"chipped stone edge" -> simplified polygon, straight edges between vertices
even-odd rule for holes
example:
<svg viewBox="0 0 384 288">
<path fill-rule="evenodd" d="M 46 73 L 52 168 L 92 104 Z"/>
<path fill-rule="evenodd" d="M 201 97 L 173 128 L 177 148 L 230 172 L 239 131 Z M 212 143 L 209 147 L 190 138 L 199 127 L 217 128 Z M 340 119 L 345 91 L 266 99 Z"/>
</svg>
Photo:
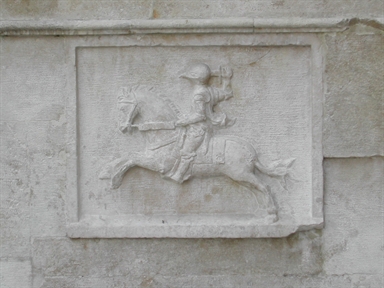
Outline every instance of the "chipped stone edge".
<svg viewBox="0 0 384 288">
<path fill-rule="evenodd" d="M 45 35 L 49 36 L 72 35 L 119 35 L 142 34 L 196 33 L 301 33 L 306 32 L 315 33 L 343 31 L 356 24 L 362 24 L 384 30 L 384 18 L 363 19 L 359 18 L 278 18 L 265 19 L 245 18 L 219 18 L 217 19 L 159 19 L 153 20 L 149 19 L 121 20 L 41 20 L 37 21 L 31 20 L 8 20 L 0 21 L 0 36 L 22 36 Z"/>
<path fill-rule="evenodd" d="M 125 225 L 120 223 L 116 225 L 106 225 L 102 223 L 94 223 L 97 221 L 91 221 L 83 220 L 77 223 L 73 223 L 67 226 L 67 237 L 72 238 L 164 238 L 254 238 L 279 238 L 286 237 L 294 233 L 301 231 L 305 231 L 313 229 L 321 229 L 324 227 L 323 218 L 312 218 L 307 224 L 297 225 L 287 224 L 278 222 L 273 224 L 266 225 L 243 223 L 245 224 L 230 223 L 226 225 L 192 224 L 187 225 L 169 224 L 159 221 L 159 224 L 140 223 L 140 225 Z"/>
</svg>

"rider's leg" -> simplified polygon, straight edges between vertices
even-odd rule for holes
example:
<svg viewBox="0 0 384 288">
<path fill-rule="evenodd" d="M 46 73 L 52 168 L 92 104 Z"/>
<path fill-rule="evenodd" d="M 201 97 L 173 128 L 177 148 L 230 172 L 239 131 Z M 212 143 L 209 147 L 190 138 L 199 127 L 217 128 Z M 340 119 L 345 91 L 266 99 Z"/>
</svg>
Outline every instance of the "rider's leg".
<svg viewBox="0 0 384 288">
<path fill-rule="evenodd" d="M 174 180 L 179 183 L 181 183 L 184 181 L 184 177 L 189 168 L 190 164 L 194 159 L 196 155 L 195 151 L 199 148 L 203 141 L 205 137 L 205 130 L 199 129 L 194 128 L 194 131 L 188 130 L 187 135 L 184 141 L 183 146 L 180 152 L 180 162 L 177 168 L 177 170 L 170 178 Z"/>
<path fill-rule="evenodd" d="M 190 156 L 190 157 L 183 155 L 181 158 L 177 171 L 170 177 L 172 179 L 179 183 L 182 183 L 184 180 L 184 176 L 187 171 L 188 171 L 190 163 L 193 161 L 194 157 L 195 156 Z"/>
</svg>

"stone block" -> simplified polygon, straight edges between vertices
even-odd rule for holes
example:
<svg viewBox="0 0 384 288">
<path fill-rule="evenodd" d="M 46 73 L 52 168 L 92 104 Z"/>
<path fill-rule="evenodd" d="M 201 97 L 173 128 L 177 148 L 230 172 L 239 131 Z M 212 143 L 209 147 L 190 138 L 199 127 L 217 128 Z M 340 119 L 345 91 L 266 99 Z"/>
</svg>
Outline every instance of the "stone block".
<svg viewBox="0 0 384 288">
<path fill-rule="evenodd" d="M 323 234 L 323 243 L 324 272 L 328 274 L 351 274 L 356 273 L 378 275 L 383 274 L 384 256 L 383 241 L 384 237 L 383 214 L 383 197 L 384 159 L 379 157 L 359 159 L 329 159 L 325 161 L 325 208 L 326 222 Z"/>
<path fill-rule="evenodd" d="M 30 203 L 31 220 L 33 224 L 31 227 L 31 235 L 40 237 L 51 236 L 61 236 L 65 235 L 65 201 L 66 165 L 66 144 L 65 140 L 66 130 L 65 122 L 53 120 L 51 121 L 35 121 L 27 125 L 28 129 L 28 147 L 30 174 L 29 185 L 32 192 Z"/>
<path fill-rule="evenodd" d="M 30 190 L 28 186 L 24 184 L 19 180 L 0 180 L 1 197 L 0 220 L 1 233 L 0 234 L 0 257 L 24 257 L 29 254 L 30 242 L 30 228 L 31 224 L 29 206 Z"/>
<path fill-rule="evenodd" d="M 384 115 L 383 111 L 384 95 L 383 77 L 384 73 L 384 52 L 382 48 L 384 44 L 384 36 L 381 30 L 361 25 L 355 25 L 345 32 L 325 35 L 325 42 L 327 46 L 326 63 L 326 79 L 323 144 L 325 157 L 360 157 L 380 155 L 384 155 L 384 128 L 383 123 Z"/>
<path fill-rule="evenodd" d="M 15 260 L 12 259 L 8 260 L 0 260 L 0 287 L 5 288 L 32 288 L 32 273 L 31 262 L 28 260 Z"/>
<path fill-rule="evenodd" d="M 47 1 L 41 0 L 26 2 L 21 1 L 3 0 L 1 4 L 0 16 L 2 20 L 47 20 L 51 19 L 60 20 L 70 19 L 79 20 L 95 19 L 104 20 L 147 19 L 177 19 L 196 18 L 205 19 L 209 18 L 230 17 L 280 18 L 304 17 L 313 18 L 329 18 L 334 17 L 349 18 L 358 16 L 362 18 L 381 17 L 382 2 L 378 0 L 371 0 L 367 6 L 364 2 L 356 0 L 351 1 L 343 0 L 321 2 L 314 0 L 242 0 L 235 1 L 225 0 L 196 0 L 192 1 L 184 0 L 143 0 L 116 0 L 112 1 L 102 0 L 95 2 L 83 0 L 59 0 Z"/>
<path fill-rule="evenodd" d="M 349 1 L 345 0 L 332 1 L 300 0 L 239 0 L 235 1 L 227 0 L 201 0 L 197 1 L 181 0 L 100 0 L 96 1 L 76 0 L 56 0 L 22 1 L 3 0 L 1 4 L 0 17 L 5 20 L 42 20 L 53 19 L 57 20 L 74 19 L 78 20 L 85 19 L 111 20 L 136 19 L 147 19 L 170 18 L 177 19 L 184 18 L 208 18 L 231 17 L 279 18 L 306 17 L 314 18 L 349 17 L 358 17 L 362 18 L 375 17 L 381 17 L 382 2 L 378 0 L 371 0 L 368 5 L 358 0 Z"/>
<path fill-rule="evenodd" d="M 21 38 L 11 37 L 1 39 L 0 54 L 1 70 L 0 95 L 2 103 L 1 108 L 0 119 L 4 121 L 59 121 L 61 116 L 64 115 L 65 99 L 65 95 L 68 93 L 67 86 L 68 81 L 67 72 L 70 68 L 66 63 L 68 56 L 66 52 L 66 43 L 63 38 L 55 37 Z"/>
<path fill-rule="evenodd" d="M 273 275 L 277 276 L 314 274 L 321 272 L 321 233 L 315 230 L 308 232 L 302 232 L 283 239 L 245 239 L 231 240 L 207 239 L 203 240 L 193 239 L 106 239 L 96 240 L 92 239 L 70 240 L 63 238 L 34 238 L 33 248 L 34 270 L 40 279 L 59 278 L 102 278 L 131 279 L 132 283 L 136 283 L 159 276 L 164 278 L 214 276 L 219 277 L 223 275 Z"/>
<path fill-rule="evenodd" d="M 81 288 L 85 287 L 100 288 L 112 288 L 117 287 L 128 288 L 132 287 L 165 288 L 174 288 L 183 287 L 187 288 L 202 287 L 220 287 L 225 288 L 242 287 L 295 288 L 352 288 L 363 288 L 367 287 L 372 288 L 382 288 L 382 281 L 381 277 L 369 275 L 317 276 L 299 276 L 291 275 L 279 276 L 257 275 L 229 275 L 213 276 L 209 275 L 199 276 L 167 276 L 157 275 L 150 277 L 145 276 L 129 277 L 118 276 L 112 277 L 48 277 L 44 279 L 40 287 L 43 288 Z"/>
<path fill-rule="evenodd" d="M 152 14 L 151 6 L 152 0 L 100 0 L 96 1 L 78 0 L 50 0 L 28 1 L 21 1 L 1 0 L 0 19 L 27 20 L 40 20 L 53 19 L 57 20 L 64 19 L 104 19 L 108 20 L 123 19 L 136 19 L 149 18 Z"/>
<path fill-rule="evenodd" d="M 59 232 L 65 223 L 63 198 L 60 191 L 65 182 L 66 165 L 66 133 L 65 106 L 68 77 L 67 58 L 65 41 L 61 38 L 51 37 L 41 38 L 9 38 L 1 40 L 1 102 L 1 119 L 6 120 L 2 122 L 1 160 L 3 167 L 5 180 L 13 179 L 10 188 L 14 192 L 12 183 L 16 183 L 18 188 L 25 186 L 22 198 L 15 207 L 19 207 L 22 214 L 28 213 L 28 217 L 23 217 L 11 226 L 3 235 L 13 232 L 7 241 L 13 247 L 26 247 L 26 245 L 17 245 L 21 241 L 28 244 L 30 232 L 45 236 L 64 235 Z M 2 199 L 7 203 L 6 197 L 2 193 Z M 3 212 L 7 214 L 11 210 L 7 208 Z M 14 249 L 15 255 L 19 255 L 18 249 Z M 4 186 L 4 194 L 9 183 Z"/>
<path fill-rule="evenodd" d="M 0 251 L 1 257 L 22 257 L 29 254 L 30 226 L 30 215 L 29 206 L 31 194 L 31 190 L 29 184 L 30 170 L 28 158 L 28 153 L 27 138 L 26 134 L 27 130 L 23 122 L 0 122 L 0 131 L 1 137 L 0 146 L 1 150 L 0 159 L 1 168 L 0 191 L 1 200 L 0 205 L 0 220 L 1 224 L 0 243 Z"/>
<path fill-rule="evenodd" d="M 370 2 L 370 5 L 364 5 L 361 1 L 355 0 L 352 2 L 344 0 L 332 1 L 325 1 L 321 2 L 313 0 L 242 0 L 235 1 L 229 0 L 205 0 L 199 1 L 177 0 L 155 0 L 153 7 L 153 18 L 207 18 L 230 17 L 250 17 L 259 18 L 304 17 L 325 17 L 355 17 L 382 16 L 379 12 L 382 8 L 382 3 L 378 0 Z"/>
<path fill-rule="evenodd" d="M 26 183 L 30 172 L 28 161 L 27 129 L 24 122 L 10 122 L 0 121 L 1 142 L 0 143 L 0 162 L 2 170 L 2 179 L 5 180 L 18 180 L 22 182 Z"/>
</svg>

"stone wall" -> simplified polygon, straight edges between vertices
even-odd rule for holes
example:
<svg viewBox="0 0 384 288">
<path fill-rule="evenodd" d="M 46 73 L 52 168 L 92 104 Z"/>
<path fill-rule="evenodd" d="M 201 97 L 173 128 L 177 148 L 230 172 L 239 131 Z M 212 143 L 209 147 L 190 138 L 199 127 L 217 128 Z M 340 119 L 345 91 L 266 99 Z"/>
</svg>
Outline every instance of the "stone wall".
<svg viewBox="0 0 384 288">
<path fill-rule="evenodd" d="M 1 35 L 0 44 L 1 92 L 1 180 L 0 234 L 1 287 L 216 287 L 384 287 L 384 249 L 383 186 L 384 181 L 383 112 L 384 63 L 383 4 L 381 0 L 363 1 L 253 0 L 223 1 L 213 0 L 183 1 L 163 0 L 141 1 L 71 1 L 67 0 L 17 1 L 0 0 Z M 69 43 L 75 37 L 89 37 L 89 42 L 96 41 L 99 35 L 73 36 L 77 24 L 64 22 L 68 20 L 112 20 L 145 19 L 156 21 L 160 19 L 197 19 L 247 17 L 255 22 L 265 19 L 267 23 L 290 23 L 302 23 L 312 18 L 318 22 L 327 21 L 337 23 L 342 29 L 316 32 L 324 50 L 324 98 L 323 109 L 324 229 L 299 232 L 284 238 L 264 239 L 71 239 L 66 237 L 67 161 L 67 132 L 66 95 L 71 93 L 68 81 L 68 65 Z M 57 25 L 58 29 L 49 33 L 49 25 Z M 42 24 L 44 29 L 32 29 Z"/>
</svg>

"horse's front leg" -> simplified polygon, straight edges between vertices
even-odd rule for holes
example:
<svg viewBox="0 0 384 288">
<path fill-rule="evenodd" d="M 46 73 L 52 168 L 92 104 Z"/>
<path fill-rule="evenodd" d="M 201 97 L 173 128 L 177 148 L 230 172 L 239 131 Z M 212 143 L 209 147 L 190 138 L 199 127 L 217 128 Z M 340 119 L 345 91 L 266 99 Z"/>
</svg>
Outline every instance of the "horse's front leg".
<svg viewBox="0 0 384 288">
<path fill-rule="evenodd" d="M 138 166 L 143 168 L 157 172 L 164 173 L 164 168 L 160 159 L 154 155 L 151 156 L 141 153 L 130 154 L 129 160 L 128 158 L 126 162 L 120 161 L 119 168 L 113 172 L 111 179 L 112 189 L 116 189 L 121 186 L 124 176 L 127 171 L 134 166 Z"/>
<path fill-rule="evenodd" d="M 114 160 L 105 165 L 99 174 L 99 179 L 105 180 L 106 179 L 111 179 L 112 176 L 119 170 L 120 170 L 120 167 L 129 161 L 132 157 L 131 153 L 125 155 L 124 156 Z"/>
</svg>

